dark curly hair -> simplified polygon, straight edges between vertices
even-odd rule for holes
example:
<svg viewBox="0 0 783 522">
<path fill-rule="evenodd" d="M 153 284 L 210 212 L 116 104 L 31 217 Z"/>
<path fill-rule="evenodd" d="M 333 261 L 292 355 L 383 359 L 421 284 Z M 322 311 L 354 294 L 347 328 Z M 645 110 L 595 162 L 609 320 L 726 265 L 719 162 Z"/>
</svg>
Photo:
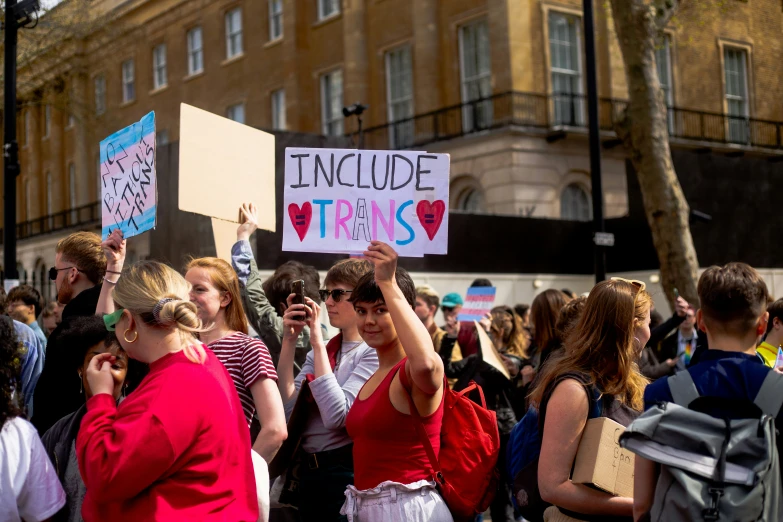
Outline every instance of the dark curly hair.
<svg viewBox="0 0 783 522">
<path fill-rule="evenodd" d="M 19 397 L 14 398 L 14 392 L 21 389 L 21 354 L 20 344 L 17 337 L 13 322 L 9 317 L 0 316 L 0 431 L 8 419 L 22 415 L 23 411 L 17 402 Z"/>
</svg>

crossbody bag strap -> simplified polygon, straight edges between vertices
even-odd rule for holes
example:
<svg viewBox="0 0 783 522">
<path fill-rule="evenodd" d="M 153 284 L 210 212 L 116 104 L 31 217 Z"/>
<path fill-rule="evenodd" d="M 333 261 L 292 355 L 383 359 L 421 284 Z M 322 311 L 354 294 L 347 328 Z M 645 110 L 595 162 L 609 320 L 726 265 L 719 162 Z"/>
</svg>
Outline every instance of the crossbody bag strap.
<svg viewBox="0 0 783 522">
<path fill-rule="evenodd" d="M 700 395 L 690 374 L 687 370 L 678 372 L 666 380 L 674 403 L 687 409 L 692 402 L 700 397 Z"/>
<path fill-rule="evenodd" d="M 401 383 L 409 404 L 411 417 L 413 418 L 416 430 L 427 454 L 432 468 L 437 475 L 441 475 L 441 468 L 431 443 L 424 427 L 423 422 L 414 402 L 412 396 L 412 391 L 411 384 L 408 378 L 405 363 L 398 370 Z"/>
<path fill-rule="evenodd" d="M 783 377 L 773 370 L 768 372 L 756 397 L 753 402 L 764 413 L 773 417 L 777 417 L 783 404 Z"/>
</svg>

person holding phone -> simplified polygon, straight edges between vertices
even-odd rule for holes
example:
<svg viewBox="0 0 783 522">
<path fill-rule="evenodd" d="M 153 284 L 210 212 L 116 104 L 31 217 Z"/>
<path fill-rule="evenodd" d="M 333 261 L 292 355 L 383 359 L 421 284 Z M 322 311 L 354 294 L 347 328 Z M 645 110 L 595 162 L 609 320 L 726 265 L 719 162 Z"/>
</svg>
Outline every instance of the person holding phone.
<svg viewBox="0 0 783 522">
<path fill-rule="evenodd" d="M 300 453 L 294 460 L 301 463 L 298 467 L 299 487 L 294 496 L 294 501 L 298 507 L 300 520 L 324 522 L 346 520 L 340 513 L 346 487 L 354 482 L 353 446 L 345 426 L 347 416 L 362 386 L 379 367 L 376 351 L 363 342 L 358 330 L 355 310 L 349 298 L 361 277 L 371 269 L 368 261 L 357 259 L 345 259 L 335 264 L 325 276 L 325 289 L 321 293 L 331 325 L 341 331 L 326 344 L 321 335 L 320 314 L 321 308 L 312 300 L 304 296 L 302 283 L 294 282 L 284 318 L 284 334 L 280 359 L 278 365 L 278 385 L 285 405 L 286 415 L 290 418 L 295 407 L 301 407 L 301 392 L 305 386 L 312 395 L 312 402 L 307 407 L 307 420 L 300 437 Z M 307 356 L 301 372 L 294 377 L 294 359 L 297 339 L 305 326 L 310 326 L 312 350 Z"/>
</svg>

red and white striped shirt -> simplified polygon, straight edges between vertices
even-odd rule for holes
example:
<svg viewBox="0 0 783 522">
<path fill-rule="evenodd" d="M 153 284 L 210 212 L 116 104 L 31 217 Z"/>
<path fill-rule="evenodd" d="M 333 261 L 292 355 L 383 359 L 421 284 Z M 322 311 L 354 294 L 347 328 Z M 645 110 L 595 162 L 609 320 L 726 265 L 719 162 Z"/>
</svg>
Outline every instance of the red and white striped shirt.
<svg viewBox="0 0 783 522">
<path fill-rule="evenodd" d="M 250 388 L 259 378 L 270 378 L 277 381 L 278 377 L 272 360 L 268 350 L 263 342 L 240 332 L 238 332 L 212 342 L 208 346 L 227 370 L 233 381 L 240 399 L 247 422 L 249 427 L 256 409 Z"/>
</svg>

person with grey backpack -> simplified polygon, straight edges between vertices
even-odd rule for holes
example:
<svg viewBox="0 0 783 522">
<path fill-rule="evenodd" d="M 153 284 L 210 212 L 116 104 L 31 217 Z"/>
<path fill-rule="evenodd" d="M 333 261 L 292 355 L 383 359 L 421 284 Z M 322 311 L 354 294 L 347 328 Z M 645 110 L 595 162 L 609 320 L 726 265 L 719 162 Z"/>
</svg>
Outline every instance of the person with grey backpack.
<svg viewBox="0 0 783 522">
<path fill-rule="evenodd" d="M 783 521 L 783 490 L 781 486 L 780 443 L 777 433 L 783 425 L 783 376 L 764 365 L 756 355 L 757 342 L 766 330 L 770 298 L 766 285 L 756 270 L 743 263 L 731 263 L 722 267 L 711 267 L 699 278 L 698 289 L 701 307 L 697 314 L 697 325 L 707 336 L 709 348 L 696 365 L 649 385 L 644 393 L 645 413 L 629 425 L 619 443 L 636 454 L 634 480 L 634 519 L 658 521 Z"/>
</svg>

